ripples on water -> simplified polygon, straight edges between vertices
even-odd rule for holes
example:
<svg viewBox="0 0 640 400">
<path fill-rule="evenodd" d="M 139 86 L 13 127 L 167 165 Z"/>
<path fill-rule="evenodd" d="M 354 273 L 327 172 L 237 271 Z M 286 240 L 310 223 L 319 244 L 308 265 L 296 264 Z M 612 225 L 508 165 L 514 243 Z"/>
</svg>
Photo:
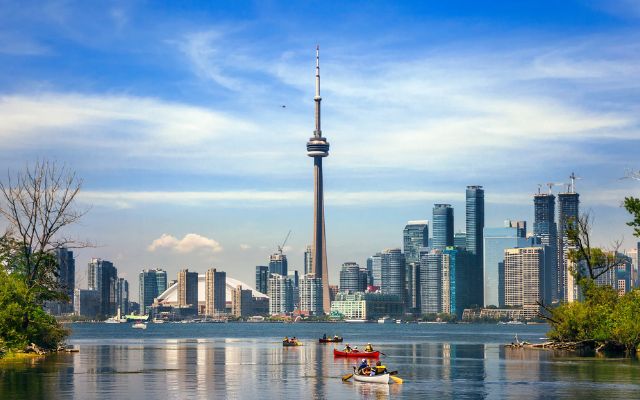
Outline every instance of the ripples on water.
<svg viewBox="0 0 640 400">
<path fill-rule="evenodd" d="M 581 398 L 598 399 L 625 399 L 640 398 L 640 365 L 635 360 L 570 357 L 539 350 L 506 349 L 501 345 L 512 341 L 516 332 L 520 340 L 539 341 L 546 330 L 544 326 L 324 324 L 174 324 L 150 325 L 146 331 L 135 330 L 126 324 L 75 324 L 70 341 L 81 353 L 56 355 L 36 362 L 22 362 L 0 367 L 0 399 L 55 399 L 226 399 L 356 399 L 360 398 L 511 399 Z M 316 344 L 322 333 L 344 335 L 349 344 L 363 346 L 370 341 L 386 354 L 382 359 L 389 369 L 398 370 L 405 384 L 380 385 L 341 381 L 340 377 L 349 372 L 356 360 L 334 359 L 331 345 Z M 302 339 L 306 346 L 283 348 L 280 342 L 283 336 L 295 336 Z"/>
</svg>

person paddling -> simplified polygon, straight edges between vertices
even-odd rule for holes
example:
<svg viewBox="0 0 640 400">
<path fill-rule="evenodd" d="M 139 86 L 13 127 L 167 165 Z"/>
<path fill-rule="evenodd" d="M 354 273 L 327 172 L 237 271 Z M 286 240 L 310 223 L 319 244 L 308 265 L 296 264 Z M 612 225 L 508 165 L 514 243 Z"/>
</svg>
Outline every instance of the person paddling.
<svg viewBox="0 0 640 400">
<path fill-rule="evenodd" d="M 387 372 L 387 370 L 386 366 L 382 365 L 381 362 L 382 361 L 377 361 L 374 370 L 375 368 L 375 371 L 376 375 L 381 374 L 383 374 Z"/>
<path fill-rule="evenodd" d="M 374 351 L 372 345 L 369 343 L 368 342 L 364 350 L 366 352 L 372 352 Z"/>
<path fill-rule="evenodd" d="M 348 343 L 345 346 L 344 351 L 345 353 L 349 353 L 353 350 L 352 349 Z"/>
<path fill-rule="evenodd" d="M 366 359 L 363 358 L 361 363 L 358 368 L 358 372 L 361 373 L 363 373 L 363 370 L 369 366 Z"/>
</svg>

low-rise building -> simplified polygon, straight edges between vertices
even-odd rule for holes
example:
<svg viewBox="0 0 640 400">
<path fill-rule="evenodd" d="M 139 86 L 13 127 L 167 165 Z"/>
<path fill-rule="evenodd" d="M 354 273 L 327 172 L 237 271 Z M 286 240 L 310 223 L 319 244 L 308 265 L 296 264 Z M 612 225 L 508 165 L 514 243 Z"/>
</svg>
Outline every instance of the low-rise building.
<svg viewBox="0 0 640 400">
<path fill-rule="evenodd" d="M 364 320 L 377 319 L 383 317 L 402 317 L 404 310 L 404 303 L 400 297 L 396 295 L 377 293 L 365 293 L 363 292 L 349 293 L 340 292 L 336 294 L 335 300 L 331 304 L 331 314 L 342 314 L 345 319 L 357 319 Z"/>
</svg>

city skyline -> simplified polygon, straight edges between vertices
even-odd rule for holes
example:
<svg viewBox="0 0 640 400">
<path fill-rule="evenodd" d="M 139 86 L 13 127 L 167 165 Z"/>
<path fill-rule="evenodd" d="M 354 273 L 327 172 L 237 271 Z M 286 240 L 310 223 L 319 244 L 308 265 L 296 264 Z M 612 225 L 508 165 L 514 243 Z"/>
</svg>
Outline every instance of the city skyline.
<svg viewBox="0 0 640 400">
<path fill-rule="evenodd" d="M 327 127 L 332 134 L 332 161 L 324 171 L 330 282 L 336 285 L 341 264 L 351 260 L 363 265 L 367 257 L 383 249 L 403 246 L 402 229 L 407 220 L 430 219 L 434 203 L 450 203 L 454 210 L 454 232 L 464 230 L 465 186 L 482 185 L 485 190 L 485 227 L 499 227 L 504 219 L 534 221 L 532 196 L 540 183 L 566 181 L 573 170 L 579 175 L 580 209 L 595 215 L 594 240 L 602 246 L 623 237 L 627 249 L 634 243 L 620 200 L 639 191 L 636 181 L 619 181 L 626 168 L 637 168 L 634 149 L 639 143 L 637 111 L 633 101 L 638 76 L 635 46 L 639 20 L 631 5 L 537 3 L 520 12 L 478 6 L 386 5 L 379 8 L 345 5 L 304 6 L 295 12 L 280 6 L 255 3 L 248 10 L 234 5 L 199 6 L 189 11 L 161 3 L 154 9 L 139 3 L 92 6 L 68 3 L 3 4 L 0 56 L 0 131 L 4 169 L 20 170 L 25 164 L 47 156 L 68 165 L 85 180 L 79 206 L 93 208 L 69 234 L 95 242 L 96 248 L 74 250 L 78 285 L 86 287 L 86 266 L 92 257 L 110 260 L 131 284 L 131 298 L 137 298 L 137 275 L 144 268 L 164 268 L 174 278 L 182 267 L 200 271 L 216 267 L 245 282 L 253 282 L 256 265 L 265 265 L 288 229 L 294 231 L 286 250 L 291 270 L 303 271 L 303 251 L 311 243 L 309 215 L 313 202 L 307 159 L 299 149 L 312 118 L 310 61 L 316 42 L 323 46 Z M 389 21 L 373 31 L 371 19 Z M 355 10 L 370 16 L 364 23 Z M 554 13 L 537 13 L 552 5 Z"/>
</svg>

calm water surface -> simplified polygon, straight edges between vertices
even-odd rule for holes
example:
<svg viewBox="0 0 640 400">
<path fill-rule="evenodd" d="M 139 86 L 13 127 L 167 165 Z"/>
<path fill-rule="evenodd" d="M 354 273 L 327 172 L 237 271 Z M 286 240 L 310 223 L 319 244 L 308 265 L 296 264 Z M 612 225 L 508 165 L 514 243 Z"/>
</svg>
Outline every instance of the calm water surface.
<svg viewBox="0 0 640 400">
<path fill-rule="evenodd" d="M 540 350 L 506 349 L 501 345 L 512 341 L 516 333 L 521 340 L 542 341 L 547 326 L 371 324 L 301 324 L 229 323 L 225 324 L 150 324 L 146 331 L 132 329 L 129 324 L 74 324 L 70 341 L 81 353 L 56 355 L 36 362 L 21 362 L 0 366 L 0 399 L 299 399 L 420 398 L 447 399 L 544 399 L 553 398 L 640 399 L 640 363 L 634 360 L 568 356 Z M 380 385 L 341 381 L 340 377 L 350 371 L 355 360 L 334 359 L 331 345 L 318 345 L 317 340 L 323 333 L 343 335 L 350 344 L 361 346 L 370 341 L 386 354 L 382 359 L 389 369 L 398 370 L 405 384 Z M 300 337 L 306 346 L 283 348 L 280 341 L 286 335 Z"/>
</svg>

